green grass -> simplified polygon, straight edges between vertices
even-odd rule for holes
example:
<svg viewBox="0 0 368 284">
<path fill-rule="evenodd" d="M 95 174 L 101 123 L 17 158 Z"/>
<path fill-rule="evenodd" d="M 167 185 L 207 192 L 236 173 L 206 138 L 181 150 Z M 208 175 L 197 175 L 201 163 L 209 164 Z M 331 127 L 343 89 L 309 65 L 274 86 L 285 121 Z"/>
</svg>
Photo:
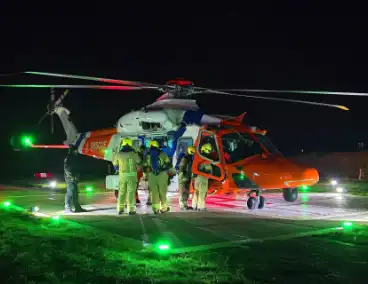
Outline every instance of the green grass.
<svg viewBox="0 0 368 284">
<path fill-rule="evenodd" d="M 7 209 L 0 212 L 1 251 L 0 255 L 1 277 L 4 283 L 123 283 L 115 281 L 124 281 L 124 283 L 152 283 L 151 279 L 167 283 L 193 283 L 200 280 L 210 283 L 217 280 L 224 281 L 234 281 L 238 279 L 225 268 L 220 267 L 212 261 L 188 256 L 164 256 L 148 251 L 141 251 L 141 242 L 128 239 L 64 220 L 56 221 L 48 219 L 37 218 Z"/>
<path fill-rule="evenodd" d="M 55 221 L 48 218 L 41 218 L 15 211 L 11 208 L 1 208 L 0 215 L 1 251 L 0 256 L 1 278 L 3 283 L 207 283 L 360 283 L 366 273 L 368 249 L 368 229 L 363 226 L 354 226 L 351 231 L 335 231 L 331 234 L 256 242 L 236 247 L 219 248 L 175 255 L 164 255 L 148 250 L 143 250 L 140 241 L 113 234 L 66 220 Z"/>
</svg>

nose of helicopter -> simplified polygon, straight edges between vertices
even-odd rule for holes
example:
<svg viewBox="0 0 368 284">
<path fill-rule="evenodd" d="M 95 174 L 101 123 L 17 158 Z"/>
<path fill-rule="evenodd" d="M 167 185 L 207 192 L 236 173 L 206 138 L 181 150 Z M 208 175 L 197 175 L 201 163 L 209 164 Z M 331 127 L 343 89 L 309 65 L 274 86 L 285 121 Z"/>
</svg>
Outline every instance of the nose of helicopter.
<svg viewBox="0 0 368 284">
<path fill-rule="evenodd" d="M 305 168 L 297 174 L 292 174 L 291 178 L 286 180 L 285 183 L 288 187 L 292 187 L 309 186 L 316 184 L 319 180 L 319 175 L 318 171 L 314 168 Z"/>
</svg>

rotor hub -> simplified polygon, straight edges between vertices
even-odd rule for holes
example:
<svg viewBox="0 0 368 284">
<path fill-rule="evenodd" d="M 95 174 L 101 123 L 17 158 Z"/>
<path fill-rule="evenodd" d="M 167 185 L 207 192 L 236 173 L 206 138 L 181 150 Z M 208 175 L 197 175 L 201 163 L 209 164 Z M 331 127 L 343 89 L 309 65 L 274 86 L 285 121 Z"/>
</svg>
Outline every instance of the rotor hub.
<svg viewBox="0 0 368 284">
<path fill-rule="evenodd" d="M 171 87 L 168 91 L 169 96 L 172 97 L 176 98 L 189 97 L 193 94 L 194 88 L 194 84 L 192 81 L 186 80 L 182 78 L 178 78 L 173 80 L 170 80 L 165 84 Z"/>
</svg>

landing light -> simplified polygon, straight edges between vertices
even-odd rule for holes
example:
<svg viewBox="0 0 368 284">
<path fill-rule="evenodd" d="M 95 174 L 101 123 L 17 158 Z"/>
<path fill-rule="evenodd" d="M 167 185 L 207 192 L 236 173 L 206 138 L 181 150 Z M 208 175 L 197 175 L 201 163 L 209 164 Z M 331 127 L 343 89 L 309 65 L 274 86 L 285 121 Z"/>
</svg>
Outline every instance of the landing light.
<svg viewBox="0 0 368 284">
<path fill-rule="evenodd" d="M 54 188 L 56 187 L 57 183 L 56 181 L 52 181 L 49 183 L 49 187 Z"/>
<path fill-rule="evenodd" d="M 330 183 L 332 186 L 336 186 L 338 184 L 337 180 L 331 180 Z"/>
<path fill-rule="evenodd" d="M 345 192 L 343 191 L 345 190 L 341 187 L 337 187 L 336 190 L 336 192 L 341 193 Z"/>
</svg>

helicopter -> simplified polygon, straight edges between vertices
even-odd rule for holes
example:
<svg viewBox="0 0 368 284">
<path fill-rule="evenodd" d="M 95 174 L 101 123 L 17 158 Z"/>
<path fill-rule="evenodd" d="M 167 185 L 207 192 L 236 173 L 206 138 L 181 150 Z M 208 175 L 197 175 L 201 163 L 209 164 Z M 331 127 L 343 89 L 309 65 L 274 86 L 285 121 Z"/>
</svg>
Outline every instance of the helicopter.
<svg viewBox="0 0 368 284">
<path fill-rule="evenodd" d="M 284 201 L 293 202 L 297 200 L 299 188 L 316 184 L 319 180 L 319 175 L 317 170 L 292 163 L 280 153 L 267 136 L 267 131 L 243 123 L 246 112 L 236 117 L 204 114 L 191 96 L 203 94 L 216 94 L 266 100 L 288 102 L 337 108 L 346 111 L 350 110 L 345 106 L 309 101 L 281 98 L 250 95 L 248 93 L 291 93 L 368 96 L 368 94 L 360 93 L 250 89 L 228 89 L 222 90 L 196 87 L 192 81 L 181 79 L 171 80 L 162 85 L 132 81 L 65 74 L 38 72 L 22 72 L 26 74 L 85 80 L 103 83 L 103 85 L 0 85 L 0 87 L 29 88 L 52 88 L 51 96 L 47 111 L 40 121 L 45 117 L 57 115 L 60 120 L 66 135 L 66 139 L 63 146 L 57 145 L 33 145 L 39 148 L 66 148 L 73 146 L 77 148 L 79 154 L 111 162 L 115 153 L 119 152 L 122 139 L 128 137 L 133 140 L 134 148 L 143 145 L 148 146 L 151 140 L 157 140 L 172 160 L 173 166 L 177 163 L 180 153 L 184 153 L 189 146 L 195 146 L 197 151 L 194 156 L 192 172 L 196 175 L 202 175 L 210 178 L 209 189 L 209 194 L 235 195 L 245 193 L 248 197 L 246 204 L 249 209 L 262 209 L 265 205 L 265 199 L 261 193 L 265 190 L 282 189 Z M 163 93 L 155 102 L 140 109 L 123 115 L 118 120 L 115 127 L 80 133 L 70 118 L 70 110 L 64 107 L 62 103 L 68 93 L 68 89 L 81 89 L 90 89 L 124 91 L 154 90 Z M 106 175 L 106 189 L 118 190 L 118 175 Z M 202 155 L 200 149 L 204 143 L 211 143 L 213 150 L 211 157 Z M 200 172 L 200 164 L 211 163 L 213 170 L 211 174 Z M 66 90 L 57 100 L 53 89 L 64 89 Z M 170 185 L 175 186 L 175 179 Z"/>
</svg>

